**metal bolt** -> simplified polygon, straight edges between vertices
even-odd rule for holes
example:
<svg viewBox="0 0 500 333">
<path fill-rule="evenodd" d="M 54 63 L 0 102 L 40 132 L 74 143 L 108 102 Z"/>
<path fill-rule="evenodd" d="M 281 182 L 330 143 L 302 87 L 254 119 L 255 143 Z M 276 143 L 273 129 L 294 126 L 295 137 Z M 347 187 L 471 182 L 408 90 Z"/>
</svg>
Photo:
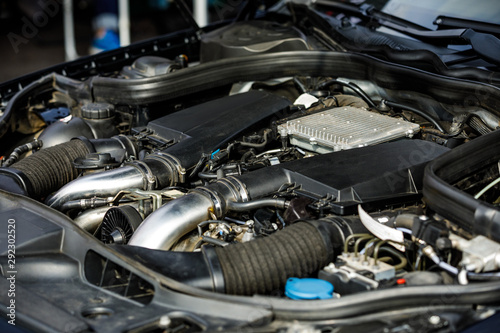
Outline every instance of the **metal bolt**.
<svg viewBox="0 0 500 333">
<path fill-rule="evenodd" d="M 434 315 L 430 317 L 429 318 L 429 323 L 435 326 L 439 324 L 441 322 L 441 318 L 439 316 L 435 315 Z"/>
<path fill-rule="evenodd" d="M 159 320 L 158 326 L 162 328 L 168 328 L 171 324 L 171 320 L 168 315 L 163 315 Z"/>
</svg>

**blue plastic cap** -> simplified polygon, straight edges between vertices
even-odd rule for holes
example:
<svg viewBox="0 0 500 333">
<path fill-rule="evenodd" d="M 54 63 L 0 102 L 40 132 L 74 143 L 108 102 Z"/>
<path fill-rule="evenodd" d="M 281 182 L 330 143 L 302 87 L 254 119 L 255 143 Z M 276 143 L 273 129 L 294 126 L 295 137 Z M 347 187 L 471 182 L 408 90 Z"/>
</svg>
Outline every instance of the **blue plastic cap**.
<svg viewBox="0 0 500 333">
<path fill-rule="evenodd" d="M 324 280 L 313 278 L 305 278 L 301 279 L 297 278 L 288 278 L 285 288 L 285 295 L 290 298 L 296 300 L 329 299 L 333 297 L 334 286 L 329 282 Z"/>
</svg>

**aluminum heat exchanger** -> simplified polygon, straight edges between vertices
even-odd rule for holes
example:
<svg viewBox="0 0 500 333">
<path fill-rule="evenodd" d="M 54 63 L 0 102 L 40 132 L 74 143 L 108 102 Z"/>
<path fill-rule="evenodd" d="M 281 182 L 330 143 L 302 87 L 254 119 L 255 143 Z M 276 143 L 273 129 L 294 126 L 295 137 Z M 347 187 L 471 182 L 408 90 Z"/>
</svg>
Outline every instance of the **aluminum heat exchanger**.
<svg viewBox="0 0 500 333">
<path fill-rule="evenodd" d="M 412 137 L 415 133 L 419 131 L 419 125 L 398 118 L 394 118 L 365 110 L 360 108 L 348 107 L 339 107 L 321 111 L 314 114 L 291 120 L 278 126 L 282 136 L 288 136 L 291 144 L 320 153 L 326 153 L 334 151 L 344 150 L 386 142 L 406 137 Z"/>
</svg>

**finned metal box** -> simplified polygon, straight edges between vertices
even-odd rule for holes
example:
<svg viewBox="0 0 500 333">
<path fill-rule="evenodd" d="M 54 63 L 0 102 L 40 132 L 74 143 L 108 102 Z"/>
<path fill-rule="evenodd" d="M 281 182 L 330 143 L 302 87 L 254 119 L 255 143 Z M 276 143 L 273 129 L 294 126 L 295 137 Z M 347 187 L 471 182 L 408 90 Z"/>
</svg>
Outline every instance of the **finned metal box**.
<svg viewBox="0 0 500 333">
<path fill-rule="evenodd" d="M 420 125 L 354 107 L 339 107 L 326 110 L 310 115 L 288 121 L 284 124 L 279 125 L 278 128 L 282 136 L 288 136 L 292 145 L 298 146 L 313 151 L 320 153 L 326 153 L 334 151 L 344 150 L 371 145 L 407 137 L 411 137 L 420 130 Z"/>
</svg>

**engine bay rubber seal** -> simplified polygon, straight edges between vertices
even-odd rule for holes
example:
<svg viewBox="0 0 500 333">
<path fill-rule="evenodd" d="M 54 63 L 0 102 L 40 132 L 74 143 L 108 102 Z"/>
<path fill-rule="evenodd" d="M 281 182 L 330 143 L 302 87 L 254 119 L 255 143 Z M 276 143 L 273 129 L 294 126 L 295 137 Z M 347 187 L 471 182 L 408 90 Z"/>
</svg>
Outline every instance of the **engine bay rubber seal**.
<svg viewBox="0 0 500 333">
<path fill-rule="evenodd" d="M 479 137 L 444 154 L 428 164 L 424 173 L 423 186 L 423 195 L 430 208 L 468 232 L 485 236 L 496 241 L 500 241 L 500 210 L 489 203 L 476 199 L 471 195 L 451 185 L 468 176 L 475 173 L 489 164 L 496 163 L 500 158 L 500 131 L 496 131 Z"/>
</svg>

